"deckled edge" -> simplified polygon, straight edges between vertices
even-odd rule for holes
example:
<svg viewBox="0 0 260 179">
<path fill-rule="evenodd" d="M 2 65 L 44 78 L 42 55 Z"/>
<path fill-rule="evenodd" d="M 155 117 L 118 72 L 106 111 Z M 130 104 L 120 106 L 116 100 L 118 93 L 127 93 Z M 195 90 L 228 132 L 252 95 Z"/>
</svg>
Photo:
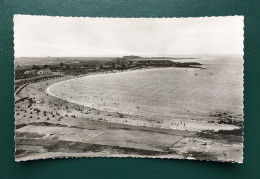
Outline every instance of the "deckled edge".
<svg viewBox="0 0 260 179">
<path fill-rule="evenodd" d="M 13 125 L 14 129 L 13 131 L 14 135 L 14 150 L 15 148 L 13 155 L 15 156 L 13 156 L 16 162 L 15 154 L 16 152 L 16 141 L 15 139 L 16 137 L 15 129 L 16 130 L 15 120 L 16 122 L 15 115 L 15 16 L 17 15 L 13 15 L 13 43 L 14 47 L 13 48 L 14 54 L 13 58 L 14 58 L 13 62 L 14 66 L 13 65 L 14 71 L 13 86 L 14 84 L 13 89 L 14 91 L 13 96 L 14 102 L 13 100 L 14 107 L 13 111 L 14 121 L 14 127 Z"/>
<path fill-rule="evenodd" d="M 164 18 L 171 19 L 191 19 L 208 18 L 229 17 L 242 17 L 243 19 L 243 55 L 243 107 L 243 119 L 242 132 L 243 130 L 242 139 L 242 146 L 243 144 L 242 153 L 242 161 L 240 162 L 231 161 L 209 160 L 205 159 L 205 160 L 201 159 L 183 158 L 178 157 L 174 158 L 168 157 L 163 157 L 141 156 L 131 156 L 133 155 L 125 156 L 116 155 L 104 156 L 64 156 L 52 157 L 38 158 L 26 160 L 17 160 L 15 157 L 16 148 L 15 133 L 15 127 L 16 129 L 15 122 L 15 55 L 14 57 L 14 95 L 14 126 L 14 137 L 15 149 L 14 156 L 15 162 L 35 161 L 36 160 L 56 159 L 75 158 L 139 158 L 160 159 L 173 159 L 186 160 L 205 161 L 209 162 L 226 163 L 239 164 L 243 164 L 244 158 L 244 59 L 245 55 L 244 50 L 244 40 L 245 42 L 244 36 L 245 32 L 244 31 L 245 26 L 244 21 L 244 15 L 239 15 L 217 16 L 211 16 L 181 17 L 102 17 L 80 16 L 56 16 L 28 14 L 14 14 L 13 17 L 13 34 L 14 54 L 15 54 L 15 36 L 14 29 L 15 25 L 14 20 L 15 20 L 15 16 L 37 16 L 67 18 L 80 18 L 84 19 L 88 18 L 93 19 L 93 18 L 106 19 L 160 19 Z"/>
<path fill-rule="evenodd" d="M 243 144 L 242 151 L 242 160 L 241 164 L 243 164 L 244 160 L 244 145 L 245 147 L 244 142 L 244 131 L 245 119 L 244 115 L 245 117 L 244 112 L 244 90 L 245 92 L 244 87 L 245 89 L 244 82 L 245 76 L 244 72 L 245 72 L 244 68 L 245 58 L 245 54 L 244 50 L 245 46 L 244 41 L 245 43 L 245 25 L 244 20 L 245 22 L 245 17 L 243 16 L 242 15 L 243 19 L 243 79 L 242 77 L 243 81 L 243 85 L 242 83 L 243 89 L 243 93 L 242 91 L 243 97 L 243 120 L 242 125 L 243 123 L 242 128 L 242 146 Z"/>
</svg>

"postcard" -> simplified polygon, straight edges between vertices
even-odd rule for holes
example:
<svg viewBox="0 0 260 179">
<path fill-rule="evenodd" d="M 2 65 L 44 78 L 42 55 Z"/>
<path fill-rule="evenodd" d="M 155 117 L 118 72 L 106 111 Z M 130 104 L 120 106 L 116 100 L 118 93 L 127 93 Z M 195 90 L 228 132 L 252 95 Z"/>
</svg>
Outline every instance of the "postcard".
<svg viewBox="0 0 260 179">
<path fill-rule="evenodd" d="M 15 76 L 14 82 L 15 94 L 15 161 L 22 161 L 52 158 L 79 157 L 119 157 L 185 159 L 243 163 L 243 157 L 243 61 L 244 16 L 175 18 L 112 18 L 35 16 L 27 15 L 14 15 L 14 26 Z"/>
</svg>

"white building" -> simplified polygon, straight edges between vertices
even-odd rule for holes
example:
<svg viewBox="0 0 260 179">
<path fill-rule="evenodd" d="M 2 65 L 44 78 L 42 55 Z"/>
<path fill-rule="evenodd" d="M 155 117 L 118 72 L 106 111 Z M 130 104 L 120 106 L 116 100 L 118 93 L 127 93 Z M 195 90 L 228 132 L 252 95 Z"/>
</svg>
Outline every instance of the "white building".
<svg viewBox="0 0 260 179">
<path fill-rule="evenodd" d="M 48 68 L 40 70 L 36 73 L 41 75 L 44 74 L 51 74 L 53 72 Z"/>
<path fill-rule="evenodd" d="M 31 70 L 29 71 L 25 71 L 24 74 L 36 74 L 37 72 L 37 70 Z"/>
</svg>

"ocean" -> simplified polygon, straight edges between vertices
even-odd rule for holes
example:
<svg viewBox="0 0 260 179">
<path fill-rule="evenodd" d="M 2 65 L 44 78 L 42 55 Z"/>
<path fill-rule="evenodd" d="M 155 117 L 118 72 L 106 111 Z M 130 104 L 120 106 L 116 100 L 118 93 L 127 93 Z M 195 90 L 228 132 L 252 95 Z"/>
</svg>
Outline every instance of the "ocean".
<svg viewBox="0 0 260 179">
<path fill-rule="evenodd" d="M 209 121 L 212 116 L 222 113 L 230 115 L 236 120 L 243 120 L 243 56 L 215 56 L 205 58 L 173 60 L 175 61 L 200 62 L 204 69 L 196 68 L 159 68 L 138 70 L 104 74 L 97 74 L 68 80 L 53 84 L 47 88 L 47 93 L 74 103 L 103 110 L 141 116 L 148 118 L 188 120 Z"/>
</svg>

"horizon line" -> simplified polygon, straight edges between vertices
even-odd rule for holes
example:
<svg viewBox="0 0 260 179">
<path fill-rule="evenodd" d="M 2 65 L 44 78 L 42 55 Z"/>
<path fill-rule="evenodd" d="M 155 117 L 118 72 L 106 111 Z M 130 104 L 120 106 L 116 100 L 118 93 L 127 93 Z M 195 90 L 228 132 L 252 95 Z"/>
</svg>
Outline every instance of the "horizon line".
<svg viewBox="0 0 260 179">
<path fill-rule="evenodd" d="M 167 57 L 169 58 L 179 56 L 191 56 L 206 55 L 204 56 L 211 55 L 244 55 L 244 53 L 232 53 L 228 54 L 188 54 L 182 55 L 184 54 L 167 55 L 163 56 L 165 55 L 150 56 L 146 55 L 128 55 L 112 56 L 17 56 L 19 57 L 14 56 L 14 58 L 56 58 L 54 57 L 59 58 L 76 58 L 74 57 L 81 58 L 93 57 L 102 58 L 107 58 L 112 57 L 110 58 L 121 57 L 129 56 L 144 57 Z"/>
</svg>

